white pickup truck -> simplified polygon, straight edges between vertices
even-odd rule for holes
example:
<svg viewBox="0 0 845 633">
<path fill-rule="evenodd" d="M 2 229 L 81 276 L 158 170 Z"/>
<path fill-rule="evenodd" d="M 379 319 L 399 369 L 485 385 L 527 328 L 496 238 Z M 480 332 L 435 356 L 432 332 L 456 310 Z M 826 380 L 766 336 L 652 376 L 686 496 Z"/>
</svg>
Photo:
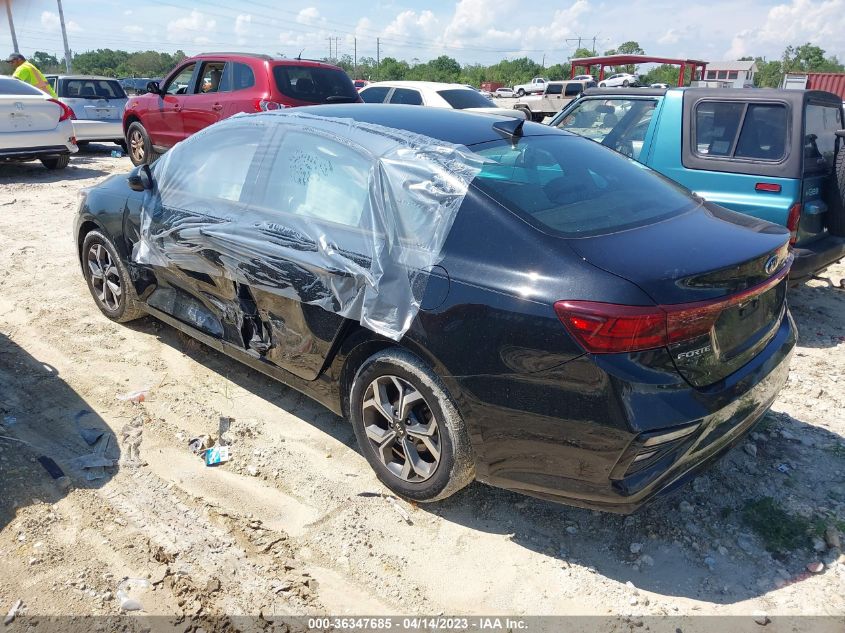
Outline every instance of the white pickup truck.
<svg viewBox="0 0 845 633">
<path fill-rule="evenodd" d="M 513 90 L 519 98 L 527 94 L 534 94 L 543 92 L 548 81 L 547 79 L 540 77 L 535 77 L 528 83 L 514 86 Z"/>
</svg>

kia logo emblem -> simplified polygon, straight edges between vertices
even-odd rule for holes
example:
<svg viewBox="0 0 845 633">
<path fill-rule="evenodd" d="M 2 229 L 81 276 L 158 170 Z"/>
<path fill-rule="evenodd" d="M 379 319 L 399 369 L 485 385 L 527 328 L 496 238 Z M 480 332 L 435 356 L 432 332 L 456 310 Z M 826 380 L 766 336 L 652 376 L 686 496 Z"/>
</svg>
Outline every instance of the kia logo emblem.
<svg viewBox="0 0 845 633">
<path fill-rule="evenodd" d="M 765 262 L 764 269 L 766 274 L 771 275 L 777 270 L 779 261 L 777 255 L 773 255 Z"/>
<path fill-rule="evenodd" d="M 20 111 L 23 111 L 24 109 L 23 103 L 21 102 L 15 102 L 15 108 Z"/>
</svg>

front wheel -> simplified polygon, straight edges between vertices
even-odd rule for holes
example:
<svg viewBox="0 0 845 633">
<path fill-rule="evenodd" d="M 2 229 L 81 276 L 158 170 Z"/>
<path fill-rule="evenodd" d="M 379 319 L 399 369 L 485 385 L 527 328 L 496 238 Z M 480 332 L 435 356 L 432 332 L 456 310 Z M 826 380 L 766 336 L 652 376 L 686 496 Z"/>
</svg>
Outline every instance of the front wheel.
<svg viewBox="0 0 845 633">
<path fill-rule="evenodd" d="M 602 82 L 598 84 L 599 89 L 600 88 L 604 88 L 606 87 L 606 83 Z"/>
<path fill-rule="evenodd" d="M 138 166 L 144 164 L 150 164 L 156 160 L 160 155 L 153 150 L 151 141 L 144 126 L 140 122 L 136 121 L 129 126 L 126 136 L 126 142 L 128 149 L 129 156 L 133 165 Z"/>
<path fill-rule="evenodd" d="M 517 96 L 521 98 L 522 97 L 526 94 L 524 89 L 520 88 L 517 92 Z"/>
<path fill-rule="evenodd" d="M 353 381 L 350 396 L 350 417 L 360 449 L 382 483 L 398 495 L 419 502 L 430 502 L 446 498 L 469 484 L 475 477 L 471 446 L 464 421 L 439 378 L 420 359 L 403 349 L 391 348 L 374 354 L 359 368 Z"/>
<path fill-rule="evenodd" d="M 127 322 L 143 316 L 135 290 L 128 272 L 111 241 L 99 231 L 94 230 L 88 233 L 84 239 L 81 252 L 84 274 L 91 293 L 98 307 L 107 318 L 120 323 Z"/>
<path fill-rule="evenodd" d="M 630 84 L 628 80 L 624 80 L 622 84 L 623 87 L 627 87 L 626 88 L 630 86 Z"/>
<path fill-rule="evenodd" d="M 57 170 L 64 169 L 68 166 L 70 158 L 70 154 L 66 154 L 53 158 L 44 158 L 40 160 L 43 166 L 49 170 Z"/>
</svg>

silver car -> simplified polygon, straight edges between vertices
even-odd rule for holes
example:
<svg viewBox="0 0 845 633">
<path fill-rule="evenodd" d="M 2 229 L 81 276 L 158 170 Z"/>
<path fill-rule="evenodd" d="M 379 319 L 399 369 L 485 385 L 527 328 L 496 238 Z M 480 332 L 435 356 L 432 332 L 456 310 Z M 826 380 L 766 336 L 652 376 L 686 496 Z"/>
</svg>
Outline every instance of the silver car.
<svg viewBox="0 0 845 633">
<path fill-rule="evenodd" d="M 46 78 L 58 96 L 59 100 L 73 110 L 75 117 L 73 126 L 79 146 L 83 147 L 90 142 L 112 142 L 125 147 L 122 125 L 122 118 L 127 99 L 127 95 L 117 79 L 97 76 L 73 75 L 47 75 Z"/>
<path fill-rule="evenodd" d="M 72 112 L 70 108 L 30 85 L 14 78 L 0 76 L 0 163 L 39 160 L 49 169 L 61 169 L 67 166 L 71 154 L 77 151 L 71 122 Z"/>
</svg>

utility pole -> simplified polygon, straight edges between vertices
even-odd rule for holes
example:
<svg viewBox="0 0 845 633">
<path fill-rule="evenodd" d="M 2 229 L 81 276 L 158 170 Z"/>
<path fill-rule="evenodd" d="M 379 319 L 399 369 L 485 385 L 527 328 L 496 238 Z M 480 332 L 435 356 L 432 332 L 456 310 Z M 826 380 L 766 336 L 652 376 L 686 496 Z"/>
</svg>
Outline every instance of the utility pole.
<svg viewBox="0 0 845 633">
<path fill-rule="evenodd" d="M 14 26 L 11 9 L 11 0 L 6 0 L 6 9 L 11 35 L 13 46 L 13 52 L 18 53 L 20 52 L 19 49 Z"/>
<path fill-rule="evenodd" d="M 376 80 L 378 81 L 380 78 L 380 38 L 377 38 L 377 59 Z"/>
<path fill-rule="evenodd" d="M 354 75 L 356 79 L 358 77 L 357 58 L 357 37 L 353 37 L 354 49 Z"/>
<path fill-rule="evenodd" d="M 71 66 L 71 54 L 69 49 L 62 4 L 61 0 L 57 0 L 58 10 L 64 46 L 66 71 L 69 75 L 72 71 Z"/>
<path fill-rule="evenodd" d="M 334 60 L 336 64 L 339 59 L 339 43 L 340 37 L 337 36 L 333 38 L 335 42 L 335 48 L 334 46 L 335 53 Z"/>
<path fill-rule="evenodd" d="M 327 59 L 328 62 L 330 62 L 332 58 L 332 39 L 333 38 L 329 37 L 327 38 L 329 45 L 329 51 Z"/>
<path fill-rule="evenodd" d="M 597 54 L 596 49 L 596 44 L 597 36 L 595 36 L 592 38 L 593 44 L 592 49 L 593 55 L 596 55 Z"/>
</svg>

